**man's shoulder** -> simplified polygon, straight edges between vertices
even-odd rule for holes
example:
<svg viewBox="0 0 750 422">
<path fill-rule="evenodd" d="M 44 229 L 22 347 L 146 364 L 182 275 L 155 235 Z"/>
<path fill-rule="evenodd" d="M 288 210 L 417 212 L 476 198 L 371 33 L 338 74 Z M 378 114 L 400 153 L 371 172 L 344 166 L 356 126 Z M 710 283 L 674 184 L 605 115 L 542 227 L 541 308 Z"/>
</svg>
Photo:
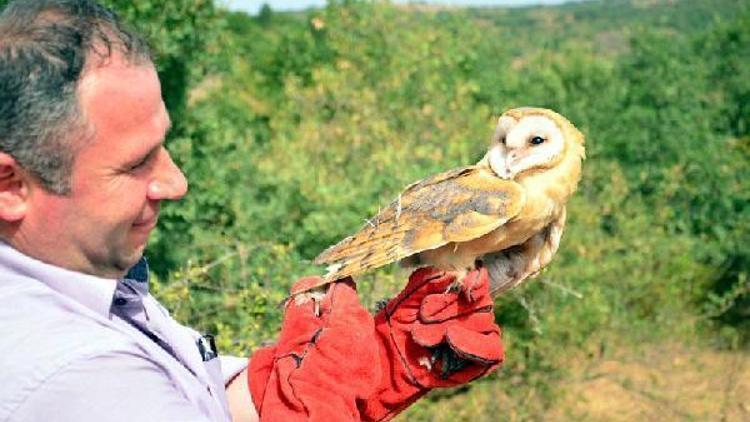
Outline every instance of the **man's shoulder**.
<svg viewBox="0 0 750 422">
<path fill-rule="evenodd" d="M 44 334 L 44 337 L 52 337 L 56 334 L 63 334 L 68 338 L 78 332 L 71 328 L 88 329 L 95 329 L 109 326 L 108 317 L 97 313 L 67 296 L 59 293 L 48 286 L 31 278 L 16 276 L 16 277 L 0 279 L 0 320 L 4 321 L 0 328 L 0 332 L 11 331 L 26 331 L 26 335 L 35 334 Z M 54 331 L 55 326 L 64 330 L 61 332 Z M 41 330 L 32 332 L 32 328 Z M 0 342 L 5 340 L 0 337 Z"/>
<path fill-rule="evenodd" d="M 0 387 L 0 416 L 12 411 L 12 407 L 51 377 L 73 363 L 110 353 L 126 351 L 138 352 L 137 343 L 114 328 L 105 317 L 100 316 L 33 279 L 13 278 L 0 280 L 0 357 L 2 363 L 3 383 Z"/>
<path fill-rule="evenodd" d="M 0 280 L 0 356 L 0 360 L 7 362 L 8 355 L 30 354 L 34 356 L 48 356 L 61 353 L 67 356 L 78 353 L 85 353 L 103 348 L 107 349 L 115 348 L 132 343 L 128 336 L 122 334 L 106 316 L 97 313 L 40 283 L 30 279 L 16 278 Z"/>
</svg>

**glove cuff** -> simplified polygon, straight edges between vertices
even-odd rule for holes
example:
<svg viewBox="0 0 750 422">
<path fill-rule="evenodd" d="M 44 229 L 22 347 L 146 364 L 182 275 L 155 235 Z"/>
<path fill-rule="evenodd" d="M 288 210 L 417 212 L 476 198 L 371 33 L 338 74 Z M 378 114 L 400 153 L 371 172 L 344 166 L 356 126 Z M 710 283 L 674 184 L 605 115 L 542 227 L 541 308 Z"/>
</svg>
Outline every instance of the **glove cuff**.
<svg viewBox="0 0 750 422">
<path fill-rule="evenodd" d="M 249 359 L 248 364 L 247 381 L 252 401 L 256 409 L 260 412 L 265 394 L 267 385 L 266 384 L 271 375 L 274 362 L 275 347 L 264 347 L 255 351 Z"/>
</svg>

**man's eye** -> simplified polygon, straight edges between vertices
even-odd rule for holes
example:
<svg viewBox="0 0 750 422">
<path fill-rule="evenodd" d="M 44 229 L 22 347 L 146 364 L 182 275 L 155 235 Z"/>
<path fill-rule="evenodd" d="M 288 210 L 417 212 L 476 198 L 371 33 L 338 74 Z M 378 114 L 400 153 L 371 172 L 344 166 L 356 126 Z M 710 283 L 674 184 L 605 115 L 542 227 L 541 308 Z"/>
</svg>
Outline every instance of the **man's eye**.
<svg viewBox="0 0 750 422">
<path fill-rule="evenodd" d="M 141 159 L 137 162 L 129 166 L 128 170 L 131 171 L 135 171 L 147 165 L 151 160 L 155 154 L 155 153 L 152 152 L 147 155 Z"/>
<path fill-rule="evenodd" d="M 155 149 L 151 151 L 137 162 L 132 164 L 128 167 L 128 171 L 135 171 L 149 164 L 152 160 L 158 153 L 160 149 Z"/>
<path fill-rule="evenodd" d="M 130 165 L 128 169 L 132 171 L 132 170 L 136 170 L 144 166 L 148 161 L 149 156 L 145 157 L 136 163 L 131 165 Z"/>
</svg>

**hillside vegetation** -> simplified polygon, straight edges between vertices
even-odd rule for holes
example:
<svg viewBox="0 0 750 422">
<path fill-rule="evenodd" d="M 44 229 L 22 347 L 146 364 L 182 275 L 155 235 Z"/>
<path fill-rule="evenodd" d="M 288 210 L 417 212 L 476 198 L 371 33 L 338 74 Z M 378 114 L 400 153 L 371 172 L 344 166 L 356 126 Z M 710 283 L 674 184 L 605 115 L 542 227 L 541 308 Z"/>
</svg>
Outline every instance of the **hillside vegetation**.
<svg viewBox="0 0 750 422">
<path fill-rule="evenodd" d="M 750 417 L 746 383 L 705 390 L 720 395 L 702 407 L 670 396 L 668 390 L 689 381 L 698 384 L 746 372 L 750 329 L 750 7 L 742 0 L 619 0 L 582 2 L 555 7 L 451 9 L 344 0 L 332 0 L 325 9 L 296 13 L 276 13 L 266 6 L 257 17 L 218 9 L 209 0 L 138 1 L 108 0 L 129 22 L 147 33 L 155 50 L 167 100 L 176 126 L 167 145 L 190 180 L 190 193 L 182 202 L 167 205 L 147 253 L 155 271 L 154 291 L 179 320 L 218 334 L 219 347 L 226 352 L 247 354 L 262 341 L 274 337 L 280 323 L 280 302 L 296 277 L 322 272 L 309 261 L 327 246 L 355 230 L 407 184 L 438 171 L 471 163 L 483 155 L 498 115 L 507 108 L 528 105 L 552 108 L 569 118 L 586 134 L 587 157 L 582 182 L 568 209 L 569 224 L 554 262 L 537 279 L 497 300 L 497 321 L 503 326 L 507 357 L 502 371 L 467 388 L 435 393 L 406 413 L 407 420 L 628 419 L 632 416 L 738 420 Z M 572 403 L 606 400 L 594 393 L 610 387 L 591 381 L 612 371 L 637 377 L 636 362 L 647 366 L 636 381 L 613 377 L 620 387 L 641 392 L 631 400 L 667 404 L 654 410 L 617 415 Z M 386 268 L 360 278 L 360 294 L 369 306 L 399 290 L 408 274 L 398 268 Z"/>
</svg>

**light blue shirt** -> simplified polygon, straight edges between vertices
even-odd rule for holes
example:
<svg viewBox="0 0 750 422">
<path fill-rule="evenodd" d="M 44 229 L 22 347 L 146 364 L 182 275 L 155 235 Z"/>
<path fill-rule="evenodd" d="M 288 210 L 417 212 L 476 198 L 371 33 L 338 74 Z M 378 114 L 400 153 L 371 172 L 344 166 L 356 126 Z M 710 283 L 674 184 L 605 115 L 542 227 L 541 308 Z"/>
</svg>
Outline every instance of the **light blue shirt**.
<svg viewBox="0 0 750 422">
<path fill-rule="evenodd" d="M 205 362 L 196 344 L 201 337 L 196 331 L 178 324 L 148 291 L 148 272 L 145 260 L 141 260 L 122 280 L 106 279 L 75 272 L 47 264 L 27 256 L 0 241 L 0 421 L 113 421 L 230 421 L 223 385 L 247 365 L 245 358 L 215 358 Z"/>
</svg>

